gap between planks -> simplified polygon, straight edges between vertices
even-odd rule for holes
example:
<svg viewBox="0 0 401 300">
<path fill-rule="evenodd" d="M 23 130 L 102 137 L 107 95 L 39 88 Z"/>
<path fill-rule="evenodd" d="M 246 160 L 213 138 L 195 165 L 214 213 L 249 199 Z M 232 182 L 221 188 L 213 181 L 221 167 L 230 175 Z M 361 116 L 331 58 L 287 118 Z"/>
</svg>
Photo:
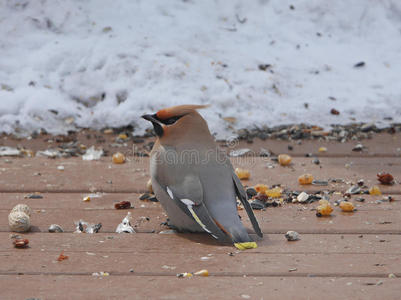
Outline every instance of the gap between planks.
<svg viewBox="0 0 401 300">
<path fill-rule="evenodd" d="M 302 273 L 293 272 L 263 273 L 249 273 L 227 272 L 222 272 L 220 273 L 210 273 L 208 277 L 284 277 L 319 278 L 317 277 L 326 278 L 338 277 L 349 278 L 388 278 L 388 273 L 373 273 L 369 274 L 361 273 Z M 22 275 L 31 276 L 68 276 L 92 276 L 93 272 L 14 272 L 0 271 L 0 276 L 24 276 Z M 177 277 L 177 273 L 142 272 L 108 272 L 110 276 L 141 276 L 145 277 L 147 276 L 152 277 L 156 276 L 167 277 Z M 401 273 L 393 273 L 397 278 L 401 277 Z M 104 277 L 103 275 L 98 277 Z"/>
</svg>

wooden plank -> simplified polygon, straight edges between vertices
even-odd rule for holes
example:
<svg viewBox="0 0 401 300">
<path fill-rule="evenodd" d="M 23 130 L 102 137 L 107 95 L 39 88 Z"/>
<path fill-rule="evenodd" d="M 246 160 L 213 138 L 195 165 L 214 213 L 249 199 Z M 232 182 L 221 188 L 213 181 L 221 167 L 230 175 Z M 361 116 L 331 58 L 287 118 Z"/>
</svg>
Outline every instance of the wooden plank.
<svg viewBox="0 0 401 300">
<path fill-rule="evenodd" d="M 26 275 L 14 276 L 0 275 L 0 282 L 4 299 L 16 300 L 29 298 L 50 299 L 81 299 L 85 294 L 85 299 L 196 299 L 204 300 L 209 299 L 298 299 L 319 300 L 323 297 L 327 300 L 338 299 L 340 293 L 342 299 L 364 299 L 368 300 L 379 299 L 394 300 L 399 298 L 399 287 L 401 283 L 401 279 L 375 278 L 346 278 L 330 277 L 326 278 L 280 277 L 245 277 L 241 278 L 229 277 L 216 277 L 181 279 L 164 276 L 139 276 L 134 274 L 132 275 L 100 277 L 88 276 L 59 275 L 55 276 L 34 276 Z"/>
<path fill-rule="evenodd" d="M 132 247 L 132 252 L 118 253 L 98 250 L 94 252 L 86 252 L 64 251 L 64 254 L 70 257 L 66 260 L 60 262 L 56 260 L 63 249 L 60 244 L 60 250 L 56 252 L 45 251 L 29 251 L 32 249 L 16 249 L 0 253 L 0 274 L 33 273 L 37 272 L 46 274 L 59 273 L 67 274 L 76 272 L 89 274 L 100 271 L 118 274 L 129 274 L 129 270 L 133 269 L 140 275 L 150 274 L 155 275 L 173 275 L 183 272 L 195 272 L 202 269 L 207 269 L 211 275 L 228 276 L 284 276 L 294 271 L 299 276 L 351 276 L 356 277 L 361 276 L 384 277 L 391 273 L 401 277 L 401 258 L 399 254 L 363 254 L 359 253 L 335 254 L 281 253 L 267 254 L 255 253 L 251 250 L 244 251 L 233 255 L 212 253 L 199 254 L 190 252 L 178 255 L 173 250 L 169 253 L 149 253 L 137 251 Z M 209 257 L 205 261 L 203 257 Z"/>
<path fill-rule="evenodd" d="M 10 160 L 8 164 L 5 159 L 0 159 L 0 192 L 32 192 L 36 191 L 49 192 L 84 192 L 142 192 L 146 190 L 146 183 L 149 178 L 149 158 L 136 158 L 121 165 L 112 164 L 106 157 L 99 161 L 83 161 L 79 158 L 59 159 L 54 160 L 43 158 L 19 158 Z M 251 170 L 251 179 L 243 182 L 245 185 L 252 186 L 258 183 L 264 183 L 269 185 L 280 184 L 292 190 L 304 190 L 308 191 L 327 190 L 334 190 L 345 191 L 351 185 L 343 183 L 331 183 L 327 187 L 315 186 L 299 186 L 297 179 L 303 173 L 311 173 L 316 179 L 325 180 L 332 178 L 340 178 L 350 183 L 363 179 L 368 186 L 379 184 L 375 175 L 382 170 L 391 173 L 397 181 L 401 183 L 401 158 L 323 158 L 320 165 L 313 164 L 310 158 L 294 158 L 291 167 L 283 167 L 275 164 L 271 170 L 267 165 L 272 164 L 269 158 L 257 157 L 239 157 L 231 159 L 234 166 Z M 401 194 L 401 185 L 398 183 L 391 186 L 379 185 L 384 193 Z M 57 170 L 57 166 L 64 166 L 64 171 Z"/>
<path fill-rule="evenodd" d="M 28 193 L 0 193 L 0 210 L 11 210 L 17 204 L 24 203 L 37 210 L 42 209 L 72 209 L 76 210 L 80 209 L 85 210 L 106 209 L 110 209 L 114 210 L 114 204 L 120 201 L 128 201 L 136 208 L 157 209 L 162 210 L 161 205 L 156 202 L 138 200 L 141 194 L 135 193 L 100 193 L 96 194 L 86 193 L 43 193 L 39 194 L 44 198 L 38 199 L 33 199 L 27 198 Z M 354 195 L 350 200 L 358 210 L 396 210 L 401 209 L 401 196 L 397 195 L 393 196 L 394 202 L 382 201 L 387 196 Z M 311 209 L 317 206 L 317 203 L 306 204 L 302 205 L 300 204 L 284 203 L 283 205 L 297 209 Z M 338 200 L 342 199 L 342 194 L 334 194 L 329 196 L 332 203 Z M 88 203 L 81 200 L 90 194 L 91 199 Z M 355 201 L 355 199 L 361 197 L 365 198 L 364 202 Z"/>
<path fill-rule="evenodd" d="M 401 214 L 400 210 L 392 210 L 358 211 L 354 213 L 343 213 L 337 207 L 331 217 L 325 217 L 319 218 L 315 216 L 315 212 L 307 209 L 298 208 L 292 205 L 289 205 L 278 208 L 272 208 L 265 211 L 256 211 L 255 214 L 264 233 L 282 233 L 290 230 L 294 230 L 303 233 L 400 233 L 401 223 Z M 46 209 L 37 211 L 35 210 L 31 218 L 31 222 L 33 226 L 32 230 L 37 231 L 46 232 L 50 224 L 56 223 L 62 226 L 66 232 L 71 232 L 75 230 L 74 222 L 81 219 L 91 223 L 103 223 L 102 232 L 114 232 L 117 226 L 127 214 L 127 210 L 101 210 L 97 209 L 91 210 L 60 210 Z M 132 214 L 132 224 L 139 224 L 136 228 L 141 232 L 159 231 L 167 228 L 159 224 L 166 221 L 167 216 L 162 210 L 154 209 L 139 208 L 129 210 Z M 8 211 L 0 210 L 0 231 L 8 232 Z M 244 211 L 239 211 L 245 226 L 252 228 L 246 216 Z"/>
<path fill-rule="evenodd" d="M 188 253 L 206 256 L 210 253 L 215 254 L 226 254 L 230 252 L 239 253 L 232 245 L 225 245 L 211 239 L 205 234 L 145 234 L 141 233 L 133 234 L 115 234 L 98 232 L 100 233 L 91 235 L 85 234 L 61 233 L 56 234 L 44 233 L 36 233 L 22 234 L 23 238 L 28 238 L 30 243 L 30 253 L 47 251 L 53 255 L 62 250 L 76 252 L 83 252 L 134 253 L 173 253 L 180 255 Z M 378 235 L 372 234 L 365 235 L 355 234 L 340 235 L 322 234 L 301 234 L 301 239 L 295 242 L 288 242 L 283 234 L 269 234 L 262 240 L 258 241 L 258 248 L 253 250 L 251 254 L 326 254 L 392 254 L 397 255 L 401 254 L 401 235 L 391 234 L 382 234 Z M 0 233 L 0 238 L 4 241 L 0 246 L 0 253 L 16 251 L 9 238 L 9 233 Z"/>
</svg>

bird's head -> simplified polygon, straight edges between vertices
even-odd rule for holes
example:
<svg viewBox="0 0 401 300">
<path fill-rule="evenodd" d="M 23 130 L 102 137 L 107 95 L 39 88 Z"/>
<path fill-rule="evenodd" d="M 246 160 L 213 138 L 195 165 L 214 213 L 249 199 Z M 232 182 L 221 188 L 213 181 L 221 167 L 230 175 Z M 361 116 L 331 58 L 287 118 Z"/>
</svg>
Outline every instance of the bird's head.
<svg viewBox="0 0 401 300">
<path fill-rule="evenodd" d="M 206 134 L 210 136 L 210 133 L 205 120 L 200 115 L 196 110 L 207 107 L 207 105 L 180 105 L 163 109 L 154 114 L 148 114 L 141 116 L 146 120 L 152 122 L 156 135 L 161 139 L 175 139 L 189 135 L 193 136 Z"/>
</svg>

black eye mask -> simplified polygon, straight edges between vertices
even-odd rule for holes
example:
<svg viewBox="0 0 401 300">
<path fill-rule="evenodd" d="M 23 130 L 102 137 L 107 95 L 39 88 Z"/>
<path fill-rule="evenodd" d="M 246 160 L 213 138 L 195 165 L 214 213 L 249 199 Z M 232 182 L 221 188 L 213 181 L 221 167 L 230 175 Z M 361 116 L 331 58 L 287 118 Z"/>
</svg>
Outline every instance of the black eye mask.
<svg viewBox="0 0 401 300">
<path fill-rule="evenodd" d="M 174 116 L 176 117 L 167 118 L 169 119 L 161 120 L 159 119 L 161 123 L 165 124 L 166 125 L 170 125 L 174 124 L 177 120 L 181 118 L 183 116 Z"/>
</svg>

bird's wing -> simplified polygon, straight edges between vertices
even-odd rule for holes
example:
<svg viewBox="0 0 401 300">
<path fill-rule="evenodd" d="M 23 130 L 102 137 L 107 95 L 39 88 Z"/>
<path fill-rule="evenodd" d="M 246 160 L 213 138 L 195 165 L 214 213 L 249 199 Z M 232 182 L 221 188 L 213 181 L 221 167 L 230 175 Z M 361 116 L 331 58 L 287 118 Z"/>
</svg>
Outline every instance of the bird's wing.
<svg viewBox="0 0 401 300">
<path fill-rule="evenodd" d="M 232 176 L 237 196 L 240 200 L 244 207 L 247 213 L 249 218 L 256 233 L 259 237 L 263 237 L 263 233 L 262 233 L 257 220 L 254 214 L 251 206 L 248 201 L 248 198 L 246 192 L 243 187 L 242 184 L 231 166 L 232 172 Z"/>
<path fill-rule="evenodd" d="M 157 182 L 179 208 L 192 218 L 207 232 L 217 239 L 223 241 L 231 241 L 231 239 L 216 223 L 209 212 L 203 200 L 203 190 L 202 185 L 198 176 L 192 174 L 184 177 L 182 181 L 172 184 L 163 186 L 160 182 Z"/>
</svg>

